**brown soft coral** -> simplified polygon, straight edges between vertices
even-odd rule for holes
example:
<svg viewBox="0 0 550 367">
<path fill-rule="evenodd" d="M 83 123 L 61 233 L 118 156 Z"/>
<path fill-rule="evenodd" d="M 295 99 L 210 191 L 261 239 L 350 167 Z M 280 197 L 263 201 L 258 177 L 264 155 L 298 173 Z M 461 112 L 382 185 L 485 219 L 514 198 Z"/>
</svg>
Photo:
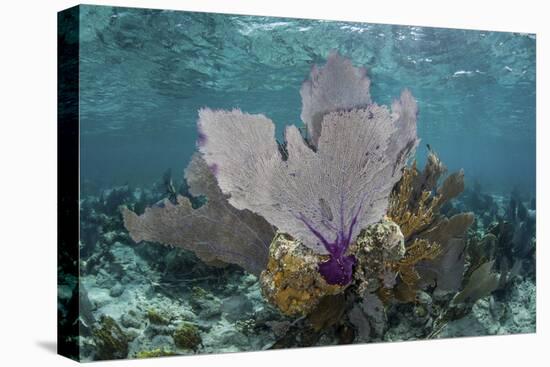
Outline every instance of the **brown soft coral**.
<svg viewBox="0 0 550 367">
<path fill-rule="evenodd" d="M 418 172 L 415 161 L 410 167 L 405 168 L 401 181 L 397 184 L 391 196 L 387 216 L 399 225 L 405 237 L 406 254 L 399 262 L 389 262 L 386 266 L 397 273 L 400 280 L 394 288 L 386 287 L 378 290 L 379 296 L 386 301 L 394 298 L 402 302 L 410 302 L 415 300 L 417 290 L 429 284 L 437 284 L 441 290 L 456 290 L 460 285 L 464 269 L 464 260 L 462 255 L 465 245 L 465 233 L 474 220 L 473 213 L 462 213 L 449 218 L 439 213 L 442 205 L 459 195 L 464 189 L 464 174 L 462 170 L 449 175 L 438 188 L 436 183 L 447 170 L 435 153 L 430 150 L 426 164 L 422 172 Z M 421 264 L 422 269 L 417 271 L 416 267 Z"/>
<path fill-rule="evenodd" d="M 393 221 L 399 225 L 406 240 L 413 235 L 421 231 L 432 223 L 436 214 L 439 203 L 440 196 L 433 196 L 430 190 L 421 191 L 419 197 L 415 200 L 416 192 L 414 185 L 419 173 L 416 167 L 416 161 L 411 166 L 404 169 L 403 175 L 401 180 L 390 197 L 390 201 L 387 216 Z"/>
</svg>

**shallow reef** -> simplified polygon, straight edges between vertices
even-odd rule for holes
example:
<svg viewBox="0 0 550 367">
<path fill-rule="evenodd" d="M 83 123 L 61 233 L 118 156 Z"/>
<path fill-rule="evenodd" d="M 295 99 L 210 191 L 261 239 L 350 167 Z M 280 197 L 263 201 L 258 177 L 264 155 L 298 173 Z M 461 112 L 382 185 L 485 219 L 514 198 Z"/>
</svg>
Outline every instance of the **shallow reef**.
<svg viewBox="0 0 550 367">
<path fill-rule="evenodd" d="M 401 302 L 396 295 L 377 291 L 383 284 L 400 284 L 400 275 L 390 268 L 380 273 L 383 277 L 356 274 L 355 280 L 344 292 L 320 298 L 306 317 L 299 314 L 287 316 L 265 296 L 261 279 L 232 265 L 217 267 L 206 264 L 189 251 L 146 243 L 135 245 L 126 232 L 120 216 L 104 214 L 98 195 L 83 196 L 82 209 L 89 213 L 86 220 L 100 225 L 94 243 L 81 242 L 88 255 L 81 257 L 81 272 L 80 295 L 71 295 L 72 283 L 68 282 L 61 300 L 69 303 L 80 298 L 81 308 L 80 320 L 82 335 L 80 339 L 81 355 L 84 360 L 148 357 L 243 351 L 306 346 L 317 346 L 364 342 L 396 341 L 481 335 L 494 335 L 535 332 L 535 302 L 534 252 L 509 268 L 506 277 L 500 278 L 498 288 L 477 300 L 469 300 L 467 304 L 451 305 L 453 297 L 459 292 L 436 290 L 432 285 L 415 291 L 415 302 Z M 481 245 L 491 257 L 495 246 L 502 246 L 516 236 L 503 236 L 498 229 L 508 227 L 505 213 L 509 210 L 510 200 L 506 195 L 491 195 L 502 218 L 496 218 L 486 228 L 477 215 L 466 236 L 468 243 L 464 256 L 463 274 L 467 277 L 484 260 L 478 260 Z M 365 252 L 380 240 L 391 234 L 390 259 L 396 260 L 401 254 L 399 236 L 383 226 L 374 224 L 357 237 Z M 164 194 L 156 189 L 128 188 L 133 193 L 117 204 L 132 207 L 141 200 L 154 203 L 162 199 Z M 178 346 L 174 337 L 179 327 L 188 324 L 194 325 L 202 341 L 195 349 Z M 106 332 L 104 316 L 112 319 L 118 327 L 112 336 L 120 337 L 122 348 L 114 350 L 98 337 Z M 464 209 L 468 207 L 460 196 L 453 200 L 453 207 Z M 493 269 L 508 256 L 504 251 L 493 263 Z M 367 293 L 362 299 L 357 296 L 360 289 Z M 363 257 L 358 250 L 358 264 L 363 264 Z M 496 242 L 479 239 L 495 236 Z M 286 235 L 278 235 L 288 242 L 294 242 Z M 377 269 L 372 259 L 368 269 Z M 364 284 L 361 279 L 371 279 L 371 283 Z M 96 226 L 84 226 L 84 231 Z M 374 231 L 377 235 L 365 235 Z"/>
<path fill-rule="evenodd" d="M 449 172 L 434 150 L 429 148 L 425 166 L 420 170 L 413 158 L 419 140 L 416 134 L 417 105 L 410 91 L 404 90 L 389 108 L 372 102 L 365 68 L 354 67 L 350 61 L 333 52 L 323 67 L 315 66 L 301 89 L 303 131 L 293 126 L 286 127 L 284 142 L 275 141 L 273 122 L 264 115 L 204 108 L 199 111 L 197 150 L 185 172 L 185 184 L 177 191 L 167 172 L 155 188 L 115 187 L 84 195 L 81 202 L 81 277 L 80 281 L 81 327 L 80 351 L 83 359 L 91 360 L 256 350 L 383 341 L 426 339 L 456 336 L 535 332 L 535 202 L 513 191 L 508 200 L 501 195 L 483 193 L 479 186 L 466 190 L 464 171 Z M 75 301 L 68 282 L 65 299 L 67 303 Z"/>
</svg>

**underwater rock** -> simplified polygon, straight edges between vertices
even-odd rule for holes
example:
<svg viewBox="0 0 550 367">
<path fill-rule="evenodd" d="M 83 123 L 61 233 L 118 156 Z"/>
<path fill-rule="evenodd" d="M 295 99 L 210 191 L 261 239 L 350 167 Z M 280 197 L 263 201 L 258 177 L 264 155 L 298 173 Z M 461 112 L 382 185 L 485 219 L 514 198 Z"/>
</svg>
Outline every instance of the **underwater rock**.
<svg viewBox="0 0 550 367">
<path fill-rule="evenodd" d="M 416 294 L 415 303 L 412 307 L 412 311 L 410 319 L 410 323 L 416 328 L 424 329 L 424 335 L 430 331 L 433 324 L 433 318 L 436 311 L 434 307 L 433 300 L 430 294 L 419 289 Z"/>
<path fill-rule="evenodd" d="M 283 320 L 283 316 L 262 297 L 257 277 L 233 266 L 222 269 L 209 267 L 189 251 L 144 243 L 140 245 L 131 244 L 128 237 L 120 236 L 124 223 L 119 219 L 117 226 L 99 234 L 108 233 L 107 237 L 115 242 L 108 246 L 101 240 L 86 259 L 81 259 L 81 265 L 87 262 L 90 270 L 81 276 L 81 320 L 71 318 L 72 322 L 80 322 L 82 337 L 75 342 L 77 352 L 80 345 L 81 359 L 87 361 L 100 359 L 92 332 L 99 327 L 93 315 L 107 315 L 115 321 L 129 340 L 127 358 L 139 356 L 144 358 L 158 355 L 187 354 L 194 353 L 192 349 L 181 349 L 176 347 L 173 335 L 179 325 L 186 322 L 195 324 L 205 344 L 204 352 L 238 351 L 266 349 L 274 343 L 275 336 L 266 322 Z M 229 301 L 232 305 L 234 295 L 242 296 L 249 300 L 238 300 L 236 304 L 245 306 L 250 313 L 242 316 L 236 309 L 222 315 L 222 301 Z M 76 283 L 74 278 L 67 287 L 60 287 L 61 293 L 78 304 L 78 297 L 73 295 Z M 169 324 L 153 324 L 148 315 L 148 310 L 155 310 Z M 237 321 L 227 321 L 238 317 L 254 317 L 253 323 L 250 319 L 243 320 L 242 325 Z M 119 283 L 125 291 L 116 297 L 118 293 Z M 106 216 L 105 221 L 115 223 L 114 219 Z M 130 207 L 134 206 L 131 201 L 126 203 Z M 73 306 L 70 310 L 79 310 Z M 97 211 L 98 216 L 104 213 Z M 221 322 L 224 326 L 218 327 Z"/>
<path fill-rule="evenodd" d="M 121 296 L 124 291 L 124 289 L 120 283 L 117 283 L 110 289 L 109 294 L 112 297 L 117 297 Z"/>
<path fill-rule="evenodd" d="M 349 321 L 355 329 L 355 336 L 354 340 L 357 342 L 364 343 L 370 341 L 370 324 L 368 319 L 364 313 L 360 305 L 356 304 L 347 314 Z"/>
<path fill-rule="evenodd" d="M 182 353 L 176 352 L 176 347 L 172 336 L 168 335 L 158 335 L 152 336 L 144 334 L 141 334 L 132 341 L 129 345 L 130 353 L 129 351 L 129 356 L 134 356 L 137 358 L 146 358 L 160 356 L 182 354 Z"/>
<path fill-rule="evenodd" d="M 115 243 L 115 242 L 119 242 L 125 240 L 127 237 L 124 233 L 116 231 L 108 231 L 110 232 L 103 233 L 101 238 L 103 242 L 107 245 L 111 245 Z"/>
<path fill-rule="evenodd" d="M 356 341 L 369 341 L 374 337 L 378 338 L 383 336 L 384 333 L 387 328 L 387 318 L 384 305 L 380 299 L 376 294 L 367 291 L 358 300 L 348 314 L 348 318 L 350 322 L 354 327 L 356 331 Z"/>
<path fill-rule="evenodd" d="M 193 287 L 193 296 L 190 300 L 190 304 L 198 313 L 201 318 L 210 319 L 221 315 L 221 301 L 215 296 L 210 293 L 199 287 Z"/>
<path fill-rule="evenodd" d="M 398 225 L 392 221 L 387 220 L 372 225 L 362 230 L 356 240 L 351 250 L 357 259 L 357 263 L 354 274 L 354 278 L 358 286 L 358 293 L 362 294 L 366 291 L 373 292 L 382 285 L 392 285 L 398 275 L 386 266 L 389 262 L 396 262 L 403 258 L 406 252 L 404 241 L 404 237 Z"/>
<path fill-rule="evenodd" d="M 168 335 L 155 335 L 151 340 L 151 348 L 156 349 L 161 348 L 165 348 L 168 350 L 172 350 L 174 345 L 175 345 L 175 341 L 173 337 Z"/>
<path fill-rule="evenodd" d="M 262 272 L 260 279 L 262 294 L 272 304 L 278 307 L 281 312 L 287 315 L 306 315 L 313 310 L 324 296 L 339 294 L 346 288 L 345 286 L 329 285 L 318 271 L 318 264 L 326 260 L 329 256 L 317 254 L 300 242 L 283 233 L 277 233 L 270 246 L 268 266 L 266 270 Z"/>
<path fill-rule="evenodd" d="M 125 327 L 126 328 L 132 328 L 139 329 L 142 327 L 143 323 L 136 317 L 135 312 L 130 312 L 122 314 L 120 321 L 121 325 Z"/>
<path fill-rule="evenodd" d="M 75 306 L 79 311 L 79 315 L 78 315 L 80 323 L 81 333 L 86 335 L 90 334 L 90 330 L 96 322 L 95 318 L 93 314 L 93 306 L 91 302 L 88 297 L 88 292 L 86 288 L 83 284 L 80 284 L 78 288 L 78 301 L 75 301 Z"/>
<path fill-rule="evenodd" d="M 162 257 L 162 259 L 158 259 L 158 253 L 154 258 L 156 262 L 159 262 L 163 265 L 165 274 L 162 278 L 168 281 L 172 280 L 177 281 L 178 278 L 183 271 L 187 272 L 189 269 L 193 269 L 193 273 L 199 276 L 198 272 L 204 272 L 205 274 L 209 273 L 211 269 L 207 265 L 203 263 L 191 252 L 178 248 L 174 248 L 167 252 L 165 256 Z M 153 246 L 148 245 L 143 248 L 156 248 Z"/>
<path fill-rule="evenodd" d="M 339 294 L 335 295 L 329 295 L 322 298 L 312 312 L 308 315 L 307 319 L 315 331 L 319 331 L 327 329 L 339 323 L 344 313 L 346 306 L 346 302 L 344 294 Z"/>
<path fill-rule="evenodd" d="M 443 338 L 463 336 L 495 335 L 525 333 L 534 333 L 536 330 L 536 319 L 535 284 L 530 280 L 526 280 L 512 285 L 509 293 L 509 297 L 503 301 L 496 301 L 491 297 L 479 299 L 473 306 L 470 312 L 463 317 L 459 319 L 448 322 L 437 336 L 439 338 Z"/>
<path fill-rule="evenodd" d="M 254 306 L 252 302 L 244 295 L 234 295 L 226 298 L 222 300 L 221 306 L 221 310 L 225 315 L 226 319 L 233 321 L 246 318 L 252 314 L 254 310 Z"/>
<path fill-rule="evenodd" d="M 220 350 L 228 352 L 233 351 L 242 351 L 253 350 L 258 347 L 251 342 L 258 341 L 256 338 L 249 338 L 238 329 L 235 324 L 222 319 L 220 322 L 216 323 L 208 333 L 202 337 L 204 348 L 201 349 L 202 352 L 210 352 L 215 351 L 219 353 Z"/>
<path fill-rule="evenodd" d="M 267 321 L 266 324 L 271 330 L 277 338 L 283 337 L 288 331 L 291 326 L 291 322 L 287 320 L 281 321 L 273 320 L 275 321 Z"/>
<path fill-rule="evenodd" d="M 249 319 L 239 320 L 235 322 L 235 328 L 245 335 L 253 335 L 255 329 L 257 325 L 255 320 L 252 318 Z"/>
<path fill-rule="evenodd" d="M 382 255 L 385 260 L 394 261 L 400 260 L 405 254 L 406 249 L 405 248 L 404 237 L 398 225 L 390 220 L 387 220 L 368 227 L 363 233 L 360 239 L 358 238 L 357 245 L 369 252 L 375 247 L 380 247 L 382 250 Z"/>
</svg>

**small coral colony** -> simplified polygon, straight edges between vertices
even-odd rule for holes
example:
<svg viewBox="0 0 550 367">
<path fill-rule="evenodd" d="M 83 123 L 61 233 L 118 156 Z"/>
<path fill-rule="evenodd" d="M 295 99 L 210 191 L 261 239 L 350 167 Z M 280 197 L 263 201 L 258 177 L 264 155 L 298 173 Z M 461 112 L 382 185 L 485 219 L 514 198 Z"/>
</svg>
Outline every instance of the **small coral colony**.
<svg viewBox="0 0 550 367">
<path fill-rule="evenodd" d="M 464 172 L 448 173 L 435 152 L 430 149 L 423 170 L 417 167 L 413 155 L 419 142 L 416 125 L 417 105 L 410 91 L 404 90 L 389 108 L 371 101 L 369 79 L 364 68 L 356 67 L 349 61 L 333 51 L 323 67 L 313 67 L 309 78 L 301 87 L 303 130 L 291 124 L 285 128 L 284 141 L 276 141 L 274 123 L 263 114 L 249 114 L 236 109 L 229 111 L 204 108 L 199 111 L 197 150 L 185 172 L 190 196 L 175 195 L 149 207 L 141 216 L 123 206 L 124 224 L 134 242 L 149 241 L 190 250 L 209 266 L 235 264 L 258 277 L 263 297 L 285 316 L 306 317 L 316 331 L 335 324 L 345 316 L 355 328 L 356 340 L 376 326 L 377 315 L 393 305 L 406 303 L 421 304 L 423 298 L 441 293 L 452 294 L 446 306 L 434 321 L 432 337 L 448 322 L 467 312 L 477 300 L 490 294 L 507 280 L 511 268 L 499 269 L 493 257 L 481 252 L 465 260 L 468 229 L 474 221 L 474 213 L 456 211 L 444 214 L 441 209 L 464 190 Z M 202 205 L 193 205 L 191 197 L 203 197 Z"/>
</svg>

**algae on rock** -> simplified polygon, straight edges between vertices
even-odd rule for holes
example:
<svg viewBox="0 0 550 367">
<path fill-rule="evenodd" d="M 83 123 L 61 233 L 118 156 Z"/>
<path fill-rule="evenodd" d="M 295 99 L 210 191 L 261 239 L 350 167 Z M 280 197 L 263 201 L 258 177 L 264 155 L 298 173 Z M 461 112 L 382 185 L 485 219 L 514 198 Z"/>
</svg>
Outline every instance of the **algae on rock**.
<svg viewBox="0 0 550 367">
<path fill-rule="evenodd" d="M 154 324 L 161 325 L 167 325 L 171 322 L 170 321 L 167 316 L 154 309 L 149 309 L 147 312 L 147 317 L 150 322 Z"/>
<path fill-rule="evenodd" d="M 269 302 L 278 307 L 281 312 L 287 315 L 305 315 L 312 311 L 323 297 L 340 293 L 346 288 L 345 286 L 333 285 L 328 284 L 318 271 L 318 264 L 328 256 L 314 253 L 311 249 L 305 246 L 299 241 L 292 239 L 288 234 L 277 233 L 272 242 L 269 253 L 269 259 L 267 269 L 262 272 L 260 279 L 261 289 L 264 296 Z"/>
<path fill-rule="evenodd" d="M 351 249 L 357 258 L 357 263 L 354 274 L 354 278 L 358 288 L 357 293 L 361 295 L 366 291 L 372 292 L 381 287 L 387 287 L 392 288 L 395 283 L 397 273 L 388 266 L 392 261 L 399 261 L 405 254 L 405 250 L 404 237 L 398 225 L 391 221 L 387 220 L 369 226 L 361 231 Z"/>
<path fill-rule="evenodd" d="M 177 354 L 171 350 L 158 348 L 157 349 L 140 351 L 136 354 L 136 358 L 140 359 L 151 358 L 170 356 L 176 356 Z"/>
</svg>

